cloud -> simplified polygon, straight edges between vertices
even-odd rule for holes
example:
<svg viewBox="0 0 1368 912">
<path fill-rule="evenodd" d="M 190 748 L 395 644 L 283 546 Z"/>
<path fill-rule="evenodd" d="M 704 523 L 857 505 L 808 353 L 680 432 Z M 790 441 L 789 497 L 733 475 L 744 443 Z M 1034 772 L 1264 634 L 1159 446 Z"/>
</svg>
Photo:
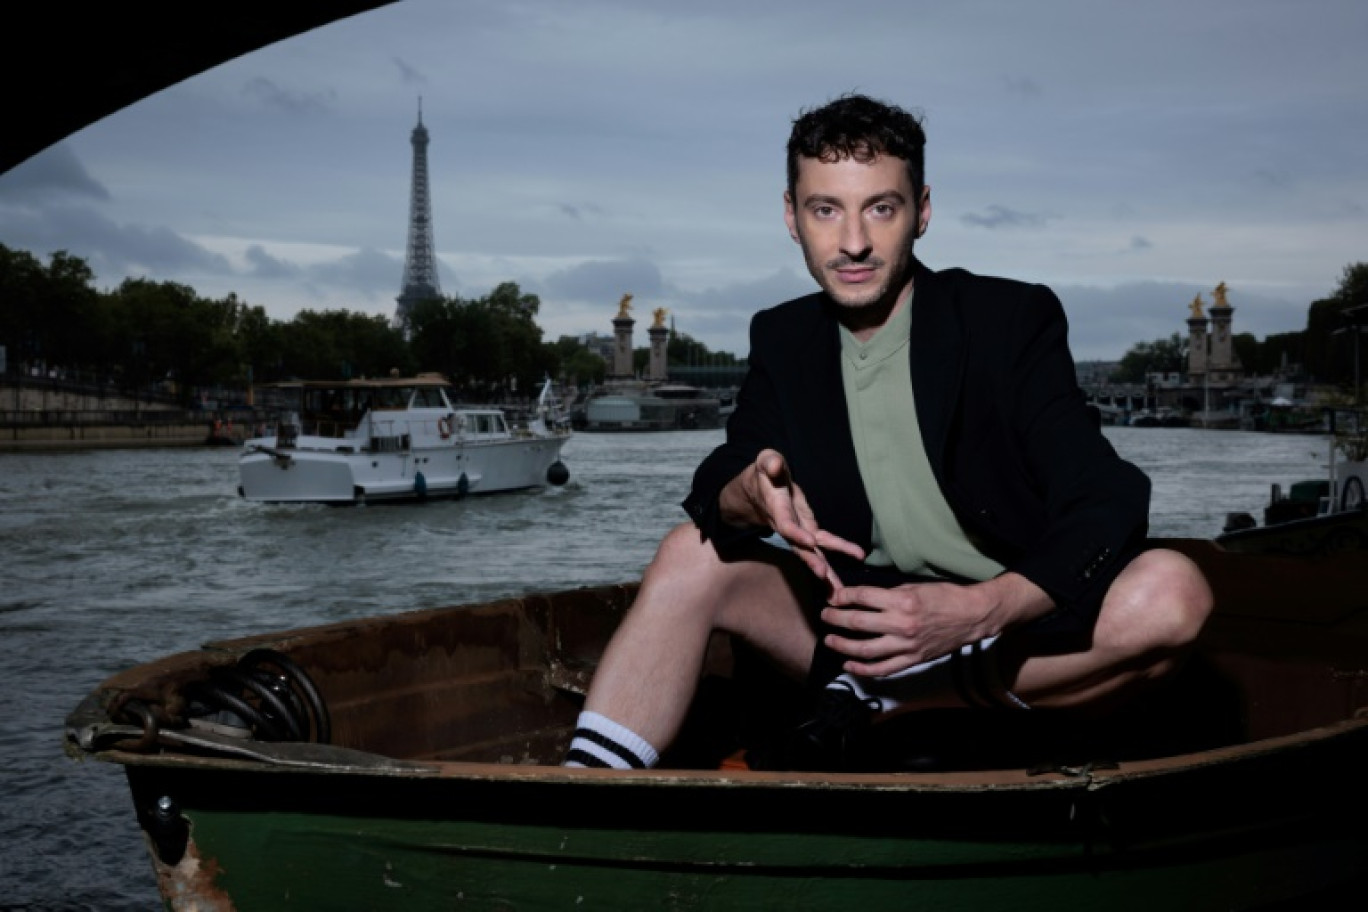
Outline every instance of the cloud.
<svg viewBox="0 0 1368 912">
<path fill-rule="evenodd" d="M 270 279 L 287 278 L 300 275 L 302 271 L 298 265 L 272 256 L 259 244 L 253 244 L 245 251 L 245 256 L 250 266 L 249 274 L 255 278 Z"/>
<path fill-rule="evenodd" d="M 642 297 L 659 295 L 663 287 L 660 269 L 656 264 L 643 258 L 592 260 L 552 273 L 545 278 L 542 283 L 549 295 L 584 301 L 616 301 L 626 292 Z"/>
<path fill-rule="evenodd" d="M 1044 226 L 1052 216 L 1022 212 L 997 204 L 988 205 L 984 214 L 967 213 L 961 216 L 961 221 L 968 226 L 994 230 L 1002 228 L 1009 229 Z"/>
<path fill-rule="evenodd" d="M 289 114 L 309 114 L 327 111 L 333 106 L 337 98 L 336 92 L 331 89 L 310 94 L 305 94 L 289 91 L 279 86 L 273 80 L 259 76 L 249 79 L 243 86 L 243 94 L 263 102 L 269 107 L 277 108 Z"/>
<path fill-rule="evenodd" d="M 228 259 L 165 227 L 118 223 L 87 207 L 73 206 L 55 206 L 46 208 L 41 217 L 27 220 L 19 242 L 28 249 L 46 254 L 60 249 L 85 260 L 97 276 L 116 282 L 125 277 L 149 277 L 159 281 L 168 276 L 176 276 L 175 281 L 193 285 L 193 277 L 200 275 L 229 275 L 233 271 Z M 5 233 L 8 238 L 12 223 L 5 222 Z"/>
<path fill-rule="evenodd" d="M 388 298 L 392 301 L 398 294 L 403 265 L 397 258 L 372 248 L 364 248 L 336 259 L 308 266 L 305 271 L 310 281 L 336 288 L 342 289 L 344 298 L 349 295 L 373 304 Z"/>
<path fill-rule="evenodd" d="M 29 159 L 6 174 L 6 179 L 0 186 L 0 206 L 16 203 L 40 203 L 73 199 L 106 202 L 112 197 L 104 185 L 91 176 L 70 145 L 62 142 Z"/>
<path fill-rule="evenodd" d="M 426 85 L 428 81 L 426 77 L 416 68 L 412 66 L 404 60 L 396 56 L 390 59 L 399 70 L 401 81 L 407 85 Z"/>
<path fill-rule="evenodd" d="M 576 221 L 582 221 L 586 214 L 594 216 L 601 216 L 605 214 L 605 210 L 599 205 L 592 203 L 575 204 L 571 203 L 560 203 L 555 207 L 564 215 Z"/>
</svg>

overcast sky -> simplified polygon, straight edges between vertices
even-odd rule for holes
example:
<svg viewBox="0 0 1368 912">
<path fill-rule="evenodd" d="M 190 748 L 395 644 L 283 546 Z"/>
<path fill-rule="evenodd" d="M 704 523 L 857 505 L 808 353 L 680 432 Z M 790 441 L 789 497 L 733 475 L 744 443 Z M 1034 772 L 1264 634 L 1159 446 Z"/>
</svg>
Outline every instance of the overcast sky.
<svg viewBox="0 0 1368 912">
<path fill-rule="evenodd" d="M 343 309 L 392 316 L 400 289 L 408 222 L 413 130 L 420 106 L 428 130 L 434 233 L 443 294 L 477 298 L 505 280 L 539 296 L 546 337 L 610 331 L 621 294 L 633 293 L 639 346 L 656 307 L 709 348 L 743 354 L 752 313 L 815 287 L 782 223 L 783 149 L 794 116 L 845 91 L 861 91 L 924 113 L 934 219 L 917 252 L 931 268 L 957 267 L 1051 284 L 1065 304 L 1077 359 L 1118 359 L 1132 344 L 1184 332 L 1192 298 L 1226 282 L 1236 331 L 1263 335 L 1303 329 L 1309 303 L 1334 291 L 1346 265 L 1368 259 L 1368 9 L 1364 0 L 957 0 L 870 0 L 854 5 L 815 0 L 402 0 L 233 60 L 113 114 L 0 176 L 0 243 L 41 257 L 62 249 L 89 262 L 104 290 L 131 276 L 186 284 L 205 297 L 236 296 L 284 320 L 304 309 Z"/>
</svg>

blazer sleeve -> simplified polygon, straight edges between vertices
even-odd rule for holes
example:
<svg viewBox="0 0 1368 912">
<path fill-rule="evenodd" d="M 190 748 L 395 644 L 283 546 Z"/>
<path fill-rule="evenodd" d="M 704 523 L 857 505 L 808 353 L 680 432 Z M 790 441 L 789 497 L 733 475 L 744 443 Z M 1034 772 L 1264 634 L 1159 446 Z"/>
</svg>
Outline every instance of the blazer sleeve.
<svg viewBox="0 0 1368 912">
<path fill-rule="evenodd" d="M 784 453 L 788 451 L 768 349 L 770 334 L 765 331 L 773 317 L 770 311 L 763 311 L 753 316 L 750 327 L 750 350 L 747 373 L 737 394 L 735 410 L 726 423 L 726 440 L 703 459 L 695 472 L 691 491 L 681 505 L 698 527 L 705 540 L 712 540 L 720 551 L 733 542 L 769 535 L 773 530 L 757 526 L 736 527 L 728 524 L 720 517 L 719 498 L 725 485 L 750 466 L 764 449 L 772 448 Z"/>
</svg>

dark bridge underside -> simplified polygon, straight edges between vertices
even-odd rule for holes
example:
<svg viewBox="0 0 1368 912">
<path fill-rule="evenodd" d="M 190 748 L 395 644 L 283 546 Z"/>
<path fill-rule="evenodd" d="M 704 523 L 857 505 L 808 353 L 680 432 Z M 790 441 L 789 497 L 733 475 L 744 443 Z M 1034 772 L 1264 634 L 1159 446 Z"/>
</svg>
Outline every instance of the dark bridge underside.
<svg viewBox="0 0 1368 912">
<path fill-rule="evenodd" d="M 217 5 L 187 3 L 175 4 L 77 3 L 58 1 L 9 7 L 4 16 L 6 53 L 0 55 L 0 81 L 5 99 L 0 114 L 0 174 L 83 128 L 145 97 L 236 57 L 340 19 L 395 2 L 391 0 L 249 0 Z"/>
</svg>

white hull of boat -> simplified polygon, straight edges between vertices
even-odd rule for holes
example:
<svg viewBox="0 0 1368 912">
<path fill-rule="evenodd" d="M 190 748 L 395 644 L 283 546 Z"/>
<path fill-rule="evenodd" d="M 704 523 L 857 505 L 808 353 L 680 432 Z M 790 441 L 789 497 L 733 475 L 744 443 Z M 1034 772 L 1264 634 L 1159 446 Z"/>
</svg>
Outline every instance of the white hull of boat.
<svg viewBox="0 0 1368 912">
<path fill-rule="evenodd" d="M 271 446 L 273 439 L 248 442 L 240 463 L 241 495 L 248 501 L 346 503 L 449 497 L 530 489 L 553 483 L 551 468 L 559 462 L 561 449 L 567 437 L 539 439 L 533 438 L 463 444 L 444 448 L 418 449 L 402 453 L 343 453 L 304 449 L 278 450 Z"/>
</svg>

